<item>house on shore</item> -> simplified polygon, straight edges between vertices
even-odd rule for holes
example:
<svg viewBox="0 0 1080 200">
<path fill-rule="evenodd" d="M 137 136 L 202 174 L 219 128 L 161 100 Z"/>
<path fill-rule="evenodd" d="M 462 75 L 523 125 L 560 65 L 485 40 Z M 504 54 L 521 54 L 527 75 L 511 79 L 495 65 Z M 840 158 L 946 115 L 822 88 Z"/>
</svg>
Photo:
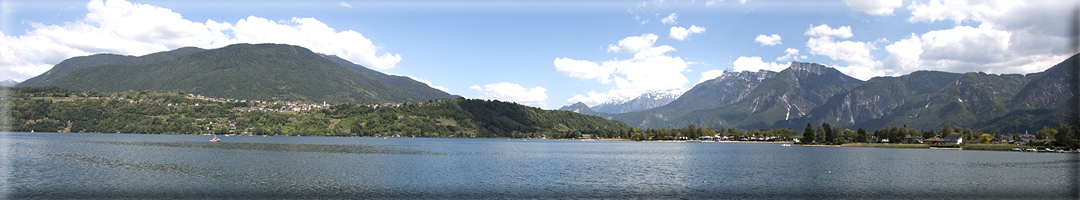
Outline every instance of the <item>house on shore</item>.
<svg viewBox="0 0 1080 200">
<path fill-rule="evenodd" d="M 942 144 L 947 145 L 954 145 L 963 144 L 963 137 L 960 135 L 952 135 L 944 138 Z"/>
</svg>

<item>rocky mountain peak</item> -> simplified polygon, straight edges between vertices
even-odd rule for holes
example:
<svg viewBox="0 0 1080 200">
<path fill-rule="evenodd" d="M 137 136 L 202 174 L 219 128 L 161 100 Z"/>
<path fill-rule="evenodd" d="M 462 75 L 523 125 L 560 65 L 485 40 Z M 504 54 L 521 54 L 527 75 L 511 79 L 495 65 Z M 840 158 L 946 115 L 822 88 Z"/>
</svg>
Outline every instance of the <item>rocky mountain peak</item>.
<svg viewBox="0 0 1080 200">
<path fill-rule="evenodd" d="M 830 68 L 826 66 L 820 64 L 814 63 L 794 62 L 793 61 L 789 67 L 789 69 L 802 71 L 806 71 L 815 74 L 822 74 L 828 71 Z"/>
</svg>

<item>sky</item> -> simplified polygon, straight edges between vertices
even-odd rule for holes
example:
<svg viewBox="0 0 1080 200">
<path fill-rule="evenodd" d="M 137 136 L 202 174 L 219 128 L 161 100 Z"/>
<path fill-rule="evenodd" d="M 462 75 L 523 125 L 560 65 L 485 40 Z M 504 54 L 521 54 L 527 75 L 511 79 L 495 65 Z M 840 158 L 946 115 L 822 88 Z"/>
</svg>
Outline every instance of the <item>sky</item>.
<svg viewBox="0 0 1080 200">
<path fill-rule="evenodd" d="M 1068 58 L 1067 22 L 1078 1 L 1036 1 L 894 0 L 872 1 L 845 0 L 825 1 L 777 0 L 665 0 L 643 1 L 594 0 L 385 0 L 286 1 L 174 0 L 0 0 L 0 80 L 25 80 L 49 70 L 54 65 L 71 57 L 107 53 L 138 56 L 190 46 L 211 49 L 238 43 L 274 43 L 298 45 L 318 53 L 332 54 L 384 73 L 407 76 L 453 94 L 469 98 L 494 99 L 549 109 L 580 102 L 592 106 L 615 99 L 631 98 L 652 90 L 684 90 L 729 71 L 784 70 L 792 61 L 821 63 L 864 81 L 876 76 L 897 76 L 920 70 L 1004 74 L 1040 72 Z"/>
</svg>

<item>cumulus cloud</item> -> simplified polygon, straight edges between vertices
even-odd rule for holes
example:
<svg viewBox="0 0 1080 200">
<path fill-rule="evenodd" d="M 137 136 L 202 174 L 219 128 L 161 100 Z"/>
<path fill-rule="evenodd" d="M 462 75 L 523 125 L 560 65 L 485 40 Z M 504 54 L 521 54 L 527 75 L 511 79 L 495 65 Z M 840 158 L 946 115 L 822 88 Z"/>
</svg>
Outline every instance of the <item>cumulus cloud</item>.
<svg viewBox="0 0 1080 200">
<path fill-rule="evenodd" d="M 339 5 L 343 7 L 352 8 L 354 7 L 352 5 L 345 2 L 340 2 Z"/>
<path fill-rule="evenodd" d="M 714 79 L 722 75 L 723 75 L 724 72 L 720 70 L 712 69 L 714 70 L 710 70 L 701 73 L 701 77 L 699 81 L 696 83 L 701 83 L 706 81 L 709 80 Z"/>
<path fill-rule="evenodd" d="M 781 71 L 791 65 L 790 63 L 786 64 L 780 64 L 773 62 L 763 62 L 760 57 L 755 56 L 753 57 L 745 57 L 741 56 L 733 62 L 733 71 L 757 71 L 761 70 L 776 71 Z"/>
<path fill-rule="evenodd" d="M 33 29 L 20 36 L 0 35 L 1 72 L 10 77 L 0 77 L 25 79 L 40 74 L 58 62 L 71 57 L 103 53 L 111 53 L 137 56 L 189 46 L 204 48 L 216 48 L 237 43 L 281 43 L 302 46 L 319 53 L 335 55 L 358 64 L 377 69 L 387 69 L 397 66 L 401 59 L 400 55 L 387 53 L 378 56 L 379 48 L 361 34 L 352 30 L 338 31 L 313 18 L 295 18 L 277 21 L 251 16 L 233 23 L 213 21 L 193 22 L 166 8 L 117 0 L 104 1 L 94 0 L 87 4 L 88 13 L 83 19 L 58 25 L 48 25 L 36 22 L 28 22 Z"/>
<path fill-rule="evenodd" d="M 903 0 L 843 0 L 847 5 L 852 8 L 872 15 L 892 15 L 895 8 L 902 6 Z"/>
<path fill-rule="evenodd" d="M 869 74 L 864 72 L 880 71 L 883 70 L 881 62 L 876 60 L 870 52 L 877 49 L 873 42 L 843 41 L 835 41 L 833 37 L 848 38 L 853 36 L 850 27 L 845 26 L 835 29 L 830 28 L 827 24 L 823 24 L 818 26 L 811 26 L 805 33 L 806 35 L 815 36 L 807 41 L 807 46 L 811 54 L 816 55 L 823 55 L 835 60 L 841 60 L 846 62 L 849 66 L 846 67 L 852 72 L 859 72 L 859 74 L 848 74 L 857 78 L 865 80 L 876 74 Z"/>
<path fill-rule="evenodd" d="M 692 25 L 689 29 L 681 27 L 673 27 L 670 29 L 669 38 L 682 41 L 687 39 L 691 34 L 703 33 L 707 30 L 703 27 L 699 27 L 695 25 Z"/>
<path fill-rule="evenodd" d="M 765 35 L 761 34 L 763 35 L 759 35 L 755 38 L 755 42 L 759 43 L 763 46 L 771 46 L 779 44 L 783 44 L 781 42 L 781 37 L 777 34 L 767 35 L 769 36 Z"/>
<path fill-rule="evenodd" d="M 607 84 L 611 82 L 610 76 L 615 70 L 614 66 L 602 66 L 599 64 L 594 62 L 581 60 L 575 60 L 567 58 L 556 58 L 554 62 L 555 67 L 555 71 L 563 75 L 581 79 L 596 79 L 602 83 Z"/>
<path fill-rule="evenodd" d="M 853 36 L 850 26 L 842 26 L 836 29 L 831 28 L 826 24 L 822 24 L 818 26 L 812 26 L 803 34 L 810 36 L 819 37 L 830 37 L 849 38 Z"/>
<path fill-rule="evenodd" d="M 661 22 L 664 24 L 674 24 L 678 23 L 676 22 L 678 15 L 675 13 L 673 13 L 668 16 L 662 19 Z"/>
<path fill-rule="evenodd" d="M 745 4 L 749 2 L 751 0 L 739 0 L 740 5 L 741 4 Z"/>
<path fill-rule="evenodd" d="M 791 48 L 787 48 L 785 51 L 785 55 L 780 57 L 777 57 L 776 61 L 783 61 L 795 58 L 799 55 L 799 50 L 797 49 Z M 803 56 L 802 59 L 805 59 L 805 56 Z"/>
<path fill-rule="evenodd" d="M 429 86 L 430 87 L 440 90 L 444 92 L 449 92 L 449 89 L 447 88 L 446 87 L 433 85 L 431 81 L 426 79 L 421 78 L 409 75 L 403 75 L 414 80 L 425 84 Z"/>
<path fill-rule="evenodd" d="M 904 72 L 929 69 L 957 72 L 982 71 L 993 73 L 1027 73 L 1041 71 L 1067 58 L 1063 55 L 1027 55 L 1019 54 L 1010 48 L 1012 36 L 1010 32 L 995 29 L 992 25 L 984 23 L 978 27 L 958 26 L 951 29 L 931 31 L 921 35 L 913 34 L 907 38 L 886 46 L 889 56 L 885 61 L 888 65 L 898 68 Z"/>
<path fill-rule="evenodd" d="M 567 58 L 555 58 L 555 71 L 564 75 L 584 80 L 595 79 L 601 83 L 611 85 L 611 89 L 606 92 L 599 92 L 591 91 L 584 95 L 579 94 L 569 99 L 567 103 L 582 102 L 592 106 L 613 99 L 620 98 L 635 97 L 646 91 L 680 88 L 690 81 L 682 74 L 690 63 L 679 57 L 673 57 L 666 54 L 676 49 L 666 45 L 655 46 L 655 42 L 658 37 L 654 34 L 645 34 L 640 36 L 633 36 L 622 39 L 616 44 L 609 45 L 608 52 L 633 54 L 633 58 L 627 59 L 615 59 L 601 62 L 582 60 L 575 60 Z"/>
<path fill-rule="evenodd" d="M 484 85 L 483 87 L 476 85 L 469 87 L 481 93 L 479 98 L 504 101 L 514 102 L 525 105 L 543 108 L 547 108 L 549 100 L 546 94 L 546 89 L 539 86 L 531 88 L 526 88 L 514 83 L 501 82 Z"/>
<path fill-rule="evenodd" d="M 913 12 L 908 21 L 912 23 L 931 23 L 939 21 L 952 21 L 956 26 L 950 29 L 934 30 L 921 34 L 913 33 L 906 38 L 886 46 L 889 55 L 884 61 L 885 65 L 905 73 L 917 70 L 941 70 L 955 72 L 982 71 L 992 73 L 1029 73 L 1042 71 L 1067 58 L 1065 29 L 1060 22 L 1068 19 L 1072 6 L 1062 6 L 1060 2 L 1046 1 L 941 1 L 934 0 L 923 2 L 913 2 L 907 8 Z M 978 26 L 960 26 L 962 22 L 978 23 Z"/>
<path fill-rule="evenodd" d="M 716 2 L 717 4 L 718 0 L 709 0 L 707 1 L 706 1 L 705 5 L 707 6 L 711 6 L 715 5 Z M 724 0 L 719 0 L 719 1 L 723 1 Z"/>
</svg>

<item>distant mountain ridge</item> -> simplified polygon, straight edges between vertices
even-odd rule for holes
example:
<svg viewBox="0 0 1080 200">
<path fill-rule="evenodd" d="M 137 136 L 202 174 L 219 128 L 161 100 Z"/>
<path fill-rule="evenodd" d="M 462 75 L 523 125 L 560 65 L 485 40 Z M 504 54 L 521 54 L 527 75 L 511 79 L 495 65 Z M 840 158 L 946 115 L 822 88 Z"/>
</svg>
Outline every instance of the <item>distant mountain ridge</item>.
<svg viewBox="0 0 1080 200">
<path fill-rule="evenodd" d="M 752 129 L 790 128 L 800 130 L 808 123 L 819 124 L 825 122 L 854 129 L 860 127 L 872 130 L 893 126 L 904 126 L 922 129 L 937 129 L 946 124 L 963 127 L 971 127 L 977 131 L 1000 133 L 1033 132 L 1044 126 L 1054 127 L 1058 122 L 1067 123 L 1070 113 L 1065 108 L 1078 100 L 1072 88 L 1076 78 L 1069 69 L 1076 66 L 1077 54 L 1043 72 L 1022 75 L 1018 74 L 954 73 L 931 71 L 918 71 L 898 77 L 876 77 L 866 81 L 855 79 L 834 69 L 820 64 L 796 62 L 781 72 L 761 71 L 726 72 L 719 77 L 700 83 L 669 104 L 648 110 L 612 115 L 611 118 L 635 127 L 660 128 L 677 128 L 692 124 L 706 127 Z"/>
<path fill-rule="evenodd" d="M 610 115 L 603 113 L 598 112 L 592 109 L 588 106 L 585 104 L 581 102 L 577 102 L 577 103 L 570 105 L 564 106 L 558 109 L 559 110 L 564 111 L 568 111 L 580 114 L 605 117 L 611 116 Z"/>
<path fill-rule="evenodd" d="M 317 54 L 303 47 L 278 44 L 236 44 L 209 50 L 188 47 L 136 57 L 106 54 L 77 57 L 65 60 L 47 72 L 17 85 L 17 87 L 56 86 L 66 89 L 104 92 L 135 91 L 155 91 L 180 92 L 239 99 L 301 101 L 338 103 L 389 102 L 413 102 L 461 97 L 438 90 L 406 77 L 388 75 L 357 65 L 336 57 Z"/>
<path fill-rule="evenodd" d="M 0 86 L 7 87 L 11 87 L 17 85 L 19 82 L 15 80 L 11 79 L 10 79 L 0 82 Z"/>
<path fill-rule="evenodd" d="M 679 88 L 672 89 L 648 91 L 636 97 L 612 100 L 592 107 L 590 108 L 596 111 L 608 114 L 617 114 L 633 112 L 650 109 L 665 105 L 673 101 L 682 95 L 686 90 Z"/>
</svg>

